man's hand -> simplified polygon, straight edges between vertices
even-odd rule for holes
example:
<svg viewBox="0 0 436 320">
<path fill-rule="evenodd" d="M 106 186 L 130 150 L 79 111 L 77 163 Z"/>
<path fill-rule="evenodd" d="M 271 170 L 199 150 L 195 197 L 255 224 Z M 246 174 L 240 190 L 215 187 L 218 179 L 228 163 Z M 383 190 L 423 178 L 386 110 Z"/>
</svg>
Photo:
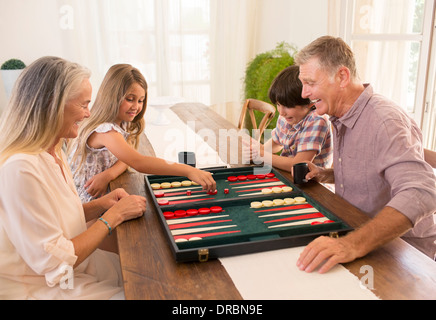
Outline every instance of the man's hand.
<svg viewBox="0 0 436 320">
<path fill-rule="evenodd" d="M 334 173 L 333 169 L 326 169 L 317 166 L 311 162 L 306 161 L 306 164 L 307 162 L 309 169 L 309 173 L 305 176 L 308 181 L 313 179 L 314 180 L 320 183 L 334 183 Z"/>
<path fill-rule="evenodd" d="M 357 250 L 348 242 L 346 238 L 340 238 L 338 239 L 324 236 L 316 239 L 307 246 L 301 254 L 297 262 L 299 269 L 310 273 L 315 270 L 318 266 L 322 265 L 318 273 L 325 273 L 327 272 L 338 263 L 344 263 L 352 261 L 358 257 Z"/>
<path fill-rule="evenodd" d="M 311 242 L 304 250 L 301 254 L 297 262 L 299 269 L 308 272 L 312 272 L 319 266 L 323 264 L 319 270 L 319 273 L 325 273 L 338 263 L 344 263 L 353 261 L 356 259 L 364 256 L 370 252 L 396 238 L 401 236 L 413 227 L 410 220 L 400 212 L 388 206 L 382 209 L 377 215 L 367 223 L 361 227 L 341 238 L 320 237 Z"/>
</svg>

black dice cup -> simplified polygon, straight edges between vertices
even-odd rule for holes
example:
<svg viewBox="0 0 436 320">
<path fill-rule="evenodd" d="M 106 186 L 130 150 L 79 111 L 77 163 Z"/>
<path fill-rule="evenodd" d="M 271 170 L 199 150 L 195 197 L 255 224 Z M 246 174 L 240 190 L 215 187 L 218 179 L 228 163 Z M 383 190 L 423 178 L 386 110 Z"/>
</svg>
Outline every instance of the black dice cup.
<svg viewBox="0 0 436 320">
<path fill-rule="evenodd" d="M 308 164 L 306 163 L 298 163 L 293 166 L 294 183 L 297 184 L 302 184 L 307 182 L 306 177 L 309 171 Z"/>
<path fill-rule="evenodd" d="M 196 159 L 195 154 L 196 153 L 192 152 L 183 151 L 178 153 L 178 159 L 179 163 L 182 163 L 187 164 L 193 167 L 197 166 L 196 165 Z"/>
</svg>

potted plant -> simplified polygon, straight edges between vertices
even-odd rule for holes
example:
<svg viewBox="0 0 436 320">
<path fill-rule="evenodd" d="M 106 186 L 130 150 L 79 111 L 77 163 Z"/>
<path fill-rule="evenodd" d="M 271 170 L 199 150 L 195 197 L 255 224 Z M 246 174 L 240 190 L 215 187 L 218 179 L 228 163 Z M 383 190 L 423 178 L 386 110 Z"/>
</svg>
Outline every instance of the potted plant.
<svg viewBox="0 0 436 320">
<path fill-rule="evenodd" d="M 18 59 L 10 59 L 2 64 L 0 68 L 2 78 L 6 91 L 7 97 L 10 97 L 15 82 L 22 71 L 26 66 L 23 61 L 22 61 Z"/>
<path fill-rule="evenodd" d="M 276 76 L 284 69 L 294 64 L 294 56 L 297 51 L 296 47 L 285 42 L 277 43 L 276 49 L 259 54 L 247 65 L 245 77 L 244 81 L 245 89 L 244 95 L 245 99 L 251 98 L 271 103 L 268 94 L 269 89 Z M 276 112 L 275 118 L 271 122 L 267 128 L 271 129 L 275 128 L 278 115 Z M 255 112 L 257 123 L 259 123 L 263 115 Z M 251 123 L 247 116 L 245 125 L 249 129 L 251 129 Z"/>
</svg>

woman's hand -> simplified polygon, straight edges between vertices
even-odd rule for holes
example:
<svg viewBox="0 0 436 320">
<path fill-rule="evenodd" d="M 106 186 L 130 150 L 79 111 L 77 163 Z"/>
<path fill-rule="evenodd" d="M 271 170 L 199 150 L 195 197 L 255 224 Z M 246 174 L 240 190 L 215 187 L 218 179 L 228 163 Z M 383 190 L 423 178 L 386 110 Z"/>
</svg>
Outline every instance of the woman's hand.
<svg viewBox="0 0 436 320">
<path fill-rule="evenodd" d="M 113 206 L 120 200 L 124 198 L 129 196 L 129 195 L 124 189 L 120 188 L 119 188 L 103 196 L 97 200 L 104 209 L 105 211 L 109 209 Z"/>
<path fill-rule="evenodd" d="M 122 198 L 112 206 L 112 208 L 108 210 L 106 214 L 113 214 L 117 218 L 113 226 L 115 227 L 124 222 L 130 220 L 135 219 L 141 217 L 144 213 L 146 209 L 146 200 L 144 197 L 135 195 L 131 195 Z"/>
<path fill-rule="evenodd" d="M 115 190 L 100 198 L 84 204 L 84 209 L 91 210 L 93 215 L 95 215 L 95 222 L 84 232 L 72 239 L 76 255 L 78 256 L 75 266 L 79 265 L 85 259 L 97 248 L 108 234 L 108 230 L 114 230 L 117 226 L 126 221 L 137 218 L 142 216 L 146 209 L 146 198 L 134 195 L 129 195 L 125 190 L 120 188 Z M 97 220 L 102 212 L 105 213 L 101 216 L 103 223 Z"/>
<path fill-rule="evenodd" d="M 141 217 L 146 210 L 146 200 L 144 197 L 135 195 L 130 195 L 123 189 L 119 188 L 99 199 L 105 200 L 104 204 L 108 209 L 104 216 L 110 216 L 112 224 L 111 224 L 114 228 L 120 224 L 126 221 L 140 217 Z"/>
</svg>

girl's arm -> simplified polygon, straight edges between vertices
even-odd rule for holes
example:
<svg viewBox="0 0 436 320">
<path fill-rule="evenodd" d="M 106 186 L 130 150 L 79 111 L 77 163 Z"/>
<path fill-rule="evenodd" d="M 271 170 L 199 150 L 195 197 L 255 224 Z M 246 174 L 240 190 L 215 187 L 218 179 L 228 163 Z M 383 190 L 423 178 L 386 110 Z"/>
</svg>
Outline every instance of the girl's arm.
<svg viewBox="0 0 436 320">
<path fill-rule="evenodd" d="M 108 186 L 111 181 L 115 179 L 125 171 L 127 170 L 128 166 L 124 163 L 118 160 L 113 166 L 94 176 L 87 181 L 84 186 L 86 190 L 92 197 L 97 198 L 107 193 Z"/>
<path fill-rule="evenodd" d="M 106 147 L 118 159 L 136 170 L 143 173 L 165 175 L 185 176 L 203 186 L 204 190 L 216 190 L 216 183 L 212 177 L 211 173 L 194 168 L 188 165 L 171 162 L 159 158 L 146 156 L 141 154 L 129 145 L 124 139 L 122 135 L 115 131 L 111 131 L 104 133 L 98 133 L 94 132 L 88 139 L 88 145 L 94 148 L 101 148 Z"/>
</svg>

